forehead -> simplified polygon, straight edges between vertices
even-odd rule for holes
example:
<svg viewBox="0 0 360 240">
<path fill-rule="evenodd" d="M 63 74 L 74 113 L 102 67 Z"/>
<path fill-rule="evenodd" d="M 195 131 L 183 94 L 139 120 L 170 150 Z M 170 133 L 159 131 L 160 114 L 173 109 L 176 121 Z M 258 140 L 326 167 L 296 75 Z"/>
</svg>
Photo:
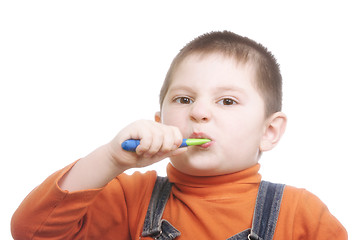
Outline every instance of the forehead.
<svg viewBox="0 0 360 240">
<path fill-rule="evenodd" d="M 254 64 L 250 62 L 240 61 L 236 58 L 219 53 L 209 53 L 203 54 L 194 53 L 185 57 L 178 65 L 172 76 L 172 79 L 169 90 L 178 86 L 182 86 L 187 85 L 191 87 L 195 87 L 197 86 L 205 89 L 208 87 L 217 87 L 221 86 L 226 88 L 237 87 L 254 87 L 255 77 L 256 77 Z"/>
</svg>

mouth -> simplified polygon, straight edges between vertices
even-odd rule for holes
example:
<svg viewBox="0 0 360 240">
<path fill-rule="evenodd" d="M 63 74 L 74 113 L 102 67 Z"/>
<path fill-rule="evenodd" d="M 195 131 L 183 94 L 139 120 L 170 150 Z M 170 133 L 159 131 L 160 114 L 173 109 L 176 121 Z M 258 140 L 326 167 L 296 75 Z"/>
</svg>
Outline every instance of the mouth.
<svg viewBox="0 0 360 240">
<path fill-rule="evenodd" d="M 190 136 L 189 138 L 193 138 L 200 139 L 200 138 L 209 139 L 212 141 L 205 143 L 204 144 L 195 146 L 195 147 L 205 149 L 207 149 L 214 144 L 214 139 L 210 136 L 202 132 L 193 132 Z"/>
</svg>

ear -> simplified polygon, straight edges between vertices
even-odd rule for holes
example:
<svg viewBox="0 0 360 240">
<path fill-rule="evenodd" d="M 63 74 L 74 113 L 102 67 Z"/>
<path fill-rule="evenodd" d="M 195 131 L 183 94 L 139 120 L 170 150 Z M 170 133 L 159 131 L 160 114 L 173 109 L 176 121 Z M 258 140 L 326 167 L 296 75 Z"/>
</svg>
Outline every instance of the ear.
<svg viewBox="0 0 360 240">
<path fill-rule="evenodd" d="M 156 112 L 154 118 L 155 116 L 155 121 L 159 123 L 161 123 L 161 113 L 160 112 Z"/>
<path fill-rule="evenodd" d="M 266 123 L 263 136 L 260 145 L 260 150 L 261 152 L 270 150 L 274 148 L 280 140 L 286 128 L 287 118 L 285 114 L 281 112 L 277 112 L 273 114 L 266 120 Z"/>
</svg>

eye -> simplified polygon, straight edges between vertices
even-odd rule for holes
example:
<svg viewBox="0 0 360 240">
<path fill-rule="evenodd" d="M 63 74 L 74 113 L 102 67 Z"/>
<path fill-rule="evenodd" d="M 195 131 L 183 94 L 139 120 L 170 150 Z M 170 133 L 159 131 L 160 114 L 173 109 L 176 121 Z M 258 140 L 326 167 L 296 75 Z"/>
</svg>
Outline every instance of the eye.
<svg viewBox="0 0 360 240">
<path fill-rule="evenodd" d="M 223 98 L 225 99 L 220 99 L 222 100 L 218 101 L 219 104 L 224 105 L 233 105 L 237 104 L 237 101 L 233 100 L 235 99 L 227 98 Z"/>
<path fill-rule="evenodd" d="M 191 98 L 187 97 L 178 97 L 174 99 L 175 102 L 181 104 L 189 104 L 193 103 L 193 100 Z"/>
</svg>

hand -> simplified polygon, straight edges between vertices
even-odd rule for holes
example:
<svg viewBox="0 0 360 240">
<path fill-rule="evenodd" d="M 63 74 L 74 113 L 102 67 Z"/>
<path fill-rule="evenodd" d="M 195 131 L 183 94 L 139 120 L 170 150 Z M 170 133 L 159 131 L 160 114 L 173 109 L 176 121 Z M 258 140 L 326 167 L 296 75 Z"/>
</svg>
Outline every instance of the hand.
<svg viewBox="0 0 360 240">
<path fill-rule="evenodd" d="M 182 142 L 182 135 L 178 128 L 164 125 L 153 121 L 140 120 L 129 125 L 119 132 L 117 136 L 109 143 L 100 147 L 85 157 L 79 160 L 59 181 L 59 187 L 64 190 L 73 191 L 88 189 L 96 189 L 104 186 L 115 177 L 130 168 L 147 166 L 166 158 L 175 155 L 185 152 L 187 148 L 178 148 Z M 122 142 L 128 139 L 141 139 L 140 144 L 137 148 L 135 153 L 123 150 L 121 146 Z"/>
<path fill-rule="evenodd" d="M 132 168 L 143 167 L 147 166 L 171 156 L 177 155 L 187 151 L 187 148 L 178 149 L 182 142 L 183 137 L 180 131 L 177 127 L 169 126 L 154 121 L 144 120 L 139 120 L 129 125 L 122 130 L 118 134 L 107 146 L 107 147 L 111 161 L 123 171 Z M 122 149 L 121 143 L 129 139 L 140 139 L 140 145 L 136 148 L 136 152 L 129 152 Z"/>
</svg>

